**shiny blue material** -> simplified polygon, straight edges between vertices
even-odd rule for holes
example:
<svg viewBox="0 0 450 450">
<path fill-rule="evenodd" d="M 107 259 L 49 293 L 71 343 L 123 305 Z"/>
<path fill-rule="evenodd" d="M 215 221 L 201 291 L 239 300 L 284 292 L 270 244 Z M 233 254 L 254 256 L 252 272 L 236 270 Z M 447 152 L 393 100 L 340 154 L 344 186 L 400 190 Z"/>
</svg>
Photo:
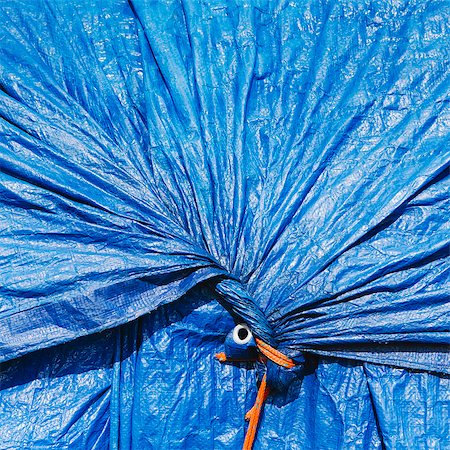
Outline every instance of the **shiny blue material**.
<svg viewBox="0 0 450 450">
<path fill-rule="evenodd" d="M 250 365 L 222 365 L 213 358 L 236 323 L 247 322 L 256 336 L 303 362 L 300 376 L 289 378 L 275 367 L 268 368 L 272 381 L 281 387 L 267 402 L 254 448 L 329 449 L 411 448 L 450 448 L 449 412 L 450 340 L 449 274 L 450 48 L 450 3 L 446 1 L 318 1 L 76 0 L 4 0 L 0 6 L 0 449 L 240 448 L 245 431 L 244 414 L 254 400 L 257 370 Z"/>
</svg>

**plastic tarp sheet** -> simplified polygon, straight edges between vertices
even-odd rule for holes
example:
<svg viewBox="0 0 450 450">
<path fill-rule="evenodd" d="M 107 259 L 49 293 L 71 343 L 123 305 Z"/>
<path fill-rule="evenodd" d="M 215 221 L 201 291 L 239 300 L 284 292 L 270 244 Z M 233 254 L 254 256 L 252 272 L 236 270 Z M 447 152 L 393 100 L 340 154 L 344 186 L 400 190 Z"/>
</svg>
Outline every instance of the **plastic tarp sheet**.
<svg viewBox="0 0 450 450">
<path fill-rule="evenodd" d="M 302 375 L 267 401 L 255 448 L 409 448 L 449 448 L 450 314 L 448 284 L 450 9 L 449 2 L 255 1 L 47 1 L 3 0 L 0 7 L 0 448 L 240 448 L 245 430 L 244 414 L 254 399 L 257 373 L 251 365 L 220 365 L 213 357 L 236 322 L 247 322 L 255 335 L 302 362 Z"/>
</svg>

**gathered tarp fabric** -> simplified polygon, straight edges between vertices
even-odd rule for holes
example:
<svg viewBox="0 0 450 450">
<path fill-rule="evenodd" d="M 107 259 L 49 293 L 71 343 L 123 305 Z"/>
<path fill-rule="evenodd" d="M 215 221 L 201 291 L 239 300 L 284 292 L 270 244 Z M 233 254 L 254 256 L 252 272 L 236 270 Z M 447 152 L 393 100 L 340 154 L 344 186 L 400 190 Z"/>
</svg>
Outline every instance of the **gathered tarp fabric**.
<svg viewBox="0 0 450 450">
<path fill-rule="evenodd" d="M 0 403 L 2 448 L 162 448 L 238 448 L 242 441 L 244 410 L 254 396 L 254 369 L 218 365 L 212 357 L 235 322 L 247 322 L 255 335 L 294 358 L 306 355 L 304 381 L 268 403 L 256 446 L 267 448 L 407 448 L 413 438 L 421 449 L 450 447 L 448 424 L 449 401 L 444 394 L 450 372 L 449 240 L 450 82 L 450 3 L 446 1 L 374 2 L 332 1 L 109 1 L 5 0 L 0 3 L 0 317 Z M 21 433 L 13 432 L 14 423 L 24 424 Z M 335 440 L 323 441 L 329 429 Z"/>
</svg>

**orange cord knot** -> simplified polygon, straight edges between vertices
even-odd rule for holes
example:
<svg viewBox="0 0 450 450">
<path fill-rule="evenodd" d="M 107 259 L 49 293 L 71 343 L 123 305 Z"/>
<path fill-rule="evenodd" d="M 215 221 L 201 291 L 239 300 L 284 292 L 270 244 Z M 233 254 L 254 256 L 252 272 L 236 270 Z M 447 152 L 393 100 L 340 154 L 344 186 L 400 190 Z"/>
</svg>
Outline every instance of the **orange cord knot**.
<svg viewBox="0 0 450 450">
<path fill-rule="evenodd" d="M 251 450 L 255 439 L 261 414 L 264 404 L 270 393 L 270 389 L 267 383 L 267 373 L 265 373 L 260 384 L 255 402 L 252 408 L 246 413 L 245 418 L 249 423 L 243 447 L 243 450 Z M 267 365 L 271 362 L 284 369 L 291 369 L 296 366 L 295 362 L 290 358 L 260 339 L 256 338 L 255 339 L 258 349 L 262 357 L 259 359 Z M 224 352 L 216 354 L 216 357 L 220 362 L 237 361 L 229 358 L 228 359 Z"/>
</svg>

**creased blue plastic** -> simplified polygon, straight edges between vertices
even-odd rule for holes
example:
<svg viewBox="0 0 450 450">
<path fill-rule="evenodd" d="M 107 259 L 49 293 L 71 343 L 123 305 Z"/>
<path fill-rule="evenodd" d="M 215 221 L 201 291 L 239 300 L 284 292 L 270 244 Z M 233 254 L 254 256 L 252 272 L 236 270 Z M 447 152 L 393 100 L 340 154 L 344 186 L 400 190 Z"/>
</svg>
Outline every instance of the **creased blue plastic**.
<svg viewBox="0 0 450 450">
<path fill-rule="evenodd" d="M 450 72 L 450 5 L 448 1 L 372 2 L 334 1 L 166 1 L 78 0 L 74 2 L 7 0 L 0 3 L 0 362 L 23 357 L 31 363 L 35 351 L 126 324 L 164 305 L 170 305 L 197 286 L 207 288 L 211 299 L 219 301 L 238 321 L 245 320 L 260 337 L 294 357 L 303 352 L 353 361 L 359 369 L 370 362 L 443 374 L 450 374 L 449 246 Z M 394 448 L 403 446 L 409 435 L 394 443 L 390 427 L 383 422 L 380 435 Z M 387 388 L 372 382 L 370 396 Z M 392 420 L 388 413 L 379 414 L 376 422 Z M 386 369 L 388 379 L 395 383 L 394 369 Z"/>
<path fill-rule="evenodd" d="M 389 361 L 389 345 L 396 345 L 406 356 L 411 350 L 438 351 L 449 344 L 448 247 L 449 73 L 448 3 L 442 2 L 401 7 L 386 1 L 373 6 L 348 2 L 252 3 L 145 2 L 76 3 L 22 2 L 2 3 L 0 124 L 1 212 L 1 356 L 3 360 L 128 321 L 182 295 L 195 284 L 216 277 L 218 296 L 236 317 L 249 323 L 256 335 L 285 349 L 345 352 L 350 356 L 364 350 L 367 359 Z M 140 305 L 135 299 L 148 282 L 148 300 Z M 169 285 L 180 277 L 185 279 L 184 288 Z M 111 298 L 111 289 L 124 297 L 124 303 Z M 148 278 L 159 279 L 156 291 Z M 448 358 L 441 369 L 449 372 Z"/>
</svg>

